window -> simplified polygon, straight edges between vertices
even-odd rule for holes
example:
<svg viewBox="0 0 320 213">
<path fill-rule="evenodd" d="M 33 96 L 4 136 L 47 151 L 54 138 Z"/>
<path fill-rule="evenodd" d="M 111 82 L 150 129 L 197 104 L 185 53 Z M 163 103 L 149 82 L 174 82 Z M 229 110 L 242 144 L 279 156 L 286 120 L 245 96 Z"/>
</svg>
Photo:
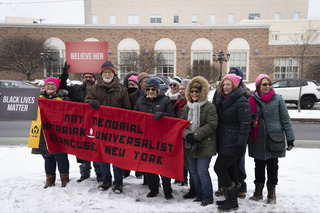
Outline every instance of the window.
<svg viewBox="0 0 320 213">
<path fill-rule="evenodd" d="M 235 67 L 239 67 L 243 72 L 243 80 L 247 80 L 247 66 L 248 56 L 248 52 L 242 52 L 238 51 L 240 52 L 230 52 L 229 66 L 230 68 Z"/>
<path fill-rule="evenodd" d="M 128 24 L 139 24 L 139 15 L 138 15 L 130 14 L 132 15 L 128 15 Z"/>
<path fill-rule="evenodd" d="M 179 23 L 179 15 L 174 15 L 173 19 L 173 23 Z"/>
<path fill-rule="evenodd" d="M 278 13 L 278 12 L 274 14 L 274 19 L 276 20 L 280 20 L 281 18 L 281 13 Z"/>
<path fill-rule="evenodd" d="M 211 59 L 211 52 L 193 52 L 193 59 L 192 74 L 193 76 L 197 76 L 199 75 L 207 77 L 211 79 L 210 77 L 212 72 Z"/>
<path fill-rule="evenodd" d="M 228 17 L 228 23 L 230 24 L 234 23 L 234 14 L 229 14 Z"/>
<path fill-rule="evenodd" d="M 136 69 L 138 62 L 138 52 L 132 51 L 123 51 L 125 52 L 120 52 L 120 76 L 119 76 L 120 78 L 126 76 L 129 72 L 134 71 L 136 71 Z"/>
<path fill-rule="evenodd" d="M 164 60 L 163 64 L 157 66 L 157 73 L 155 74 L 162 75 L 168 77 L 174 77 L 174 52 L 162 52 L 158 53 L 161 54 L 164 59 Z"/>
<path fill-rule="evenodd" d="M 297 78 L 298 76 L 298 59 L 294 59 L 288 58 L 290 59 L 275 59 L 274 61 L 275 69 L 274 76 L 274 80 L 282 79 L 287 78 Z"/>
<path fill-rule="evenodd" d="M 249 13 L 248 19 L 251 20 L 259 20 L 260 18 L 260 13 Z"/>
<path fill-rule="evenodd" d="M 210 14 L 210 24 L 215 24 L 216 22 L 216 14 Z"/>
<path fill-rule="evenodd" d="M 197 23 L 197 14 L 192 14 L 192 23 Z"/>
<path fill-rule="evenodd" d="M 162 15 L 151 15 L 150 18 L 150 23 L 162 23 L 161 16 Z"/>
<path fill-rule="evenodd" d="M 298 20 L 300 19 L 300 12 L 295 12 L 294 15 L 293 19 Z"/>
<path fill-rule="evenodd" d="M 92 14 L 92 21 L 91 19 L 92 23 L 93 24 L 98 24 L 98 16 L 96 14 Z"/>
<path fill-rule="evenodd" d="M 116 22 L 116 18 L 114 14 L 110 14 L 109 19 L 110 24 L 115 24 Z"/>
</svg>

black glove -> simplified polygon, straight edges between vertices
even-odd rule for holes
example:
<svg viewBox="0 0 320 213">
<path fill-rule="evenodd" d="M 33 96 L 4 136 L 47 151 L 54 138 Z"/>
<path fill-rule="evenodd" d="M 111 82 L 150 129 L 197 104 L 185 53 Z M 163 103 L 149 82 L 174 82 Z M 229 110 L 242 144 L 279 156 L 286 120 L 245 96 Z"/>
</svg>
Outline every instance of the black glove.
<svg viewBox="0 0 320 213">
<path fill-rule="evenodd" d="M 242 156 L 245 154 L 246 149 L 247 148 L 239 145 L 236 145 L 236 152 L 237 156 L 241 157 Z"/>
<path fill-rule="evenodd" d="M 198 143 L 198 141 L 194 139 L 194 135 L 192 134 L 188 134 L 186 137 L 186 141 L 192 146 L 196 143 Z"/>
<path fill-rule="evenodd" d="M 98 109 L 99 108 L 99 104 L 100 104 L 98 100 L 91 100 L 90 99 L 89 104 L 93 109 Z"/>
<path fill-rule="evenodd" d="M 69 76 L 67 71 L 70 66 L 71 65 L 66 64 L 68 63 L 66 61 L 65 64 L 63 68 L 63 71 L 61 75 L 61 78 L 63 78 L 67 79 Z"/>
<path fill-rule="evenodd" d="M 163 114 L 163 112 L 155 112 L 154 117 L 155 120 L 158 120 L 162 118 Z"/>
<path fill-rule="evenodd" d="M 196 142 L 191 148 L 191 152 L 196 153 L 198 153 L 202 151 L 202 147 L 200 143 Z"/>
<path fill-rule="evenodd" d="M 287 146 L 286 150 L 289 151 L 293 149 L 294 145 L 294 141 L 287 141 Z"/>
</svg>

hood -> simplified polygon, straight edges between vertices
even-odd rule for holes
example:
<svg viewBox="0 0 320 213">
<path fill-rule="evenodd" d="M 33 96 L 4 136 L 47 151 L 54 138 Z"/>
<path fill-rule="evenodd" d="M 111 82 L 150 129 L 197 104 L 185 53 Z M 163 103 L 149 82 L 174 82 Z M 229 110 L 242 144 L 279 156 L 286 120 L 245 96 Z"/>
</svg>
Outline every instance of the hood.
<svg viewBox="0 0 320 213">
<path fill-rule="evenodd" d="M 241 77 L 242 79 L 240 81 L 239 86 L 242 84 L 243 80 L 243 72 L 240 68 L 236 67 L 232 67 L 229 72 L 228 74 L 232 74 L 233 73 Z M 235 70 L 235 72 L 231 72 L 231 70 Z"/>
<path fill-rule="evenodd" d="M 208 81 L 204 78 L 200 76 L 195 76 L 197 77 L 192 78 L 190 82 L 191 83 L 188 83 L 186 90 L 186 98 L 190 103 L 192 99 L 191 100 L 190 90 L 195 82 L 197 82 L 201 85 L 202 89 L 201 87 L 200 97 L 198 102 L 202 102 L 206 100 L 207 100 L 207 98 L 209 90 L 209 85 Z"/>
</svg>

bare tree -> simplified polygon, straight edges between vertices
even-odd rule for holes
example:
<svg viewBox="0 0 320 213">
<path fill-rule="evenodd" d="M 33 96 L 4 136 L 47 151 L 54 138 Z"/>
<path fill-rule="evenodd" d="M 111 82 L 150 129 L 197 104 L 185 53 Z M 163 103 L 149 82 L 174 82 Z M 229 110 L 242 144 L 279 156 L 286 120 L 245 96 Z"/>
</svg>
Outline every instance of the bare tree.
<svg viewBox="0 0 320 213">
<path fill-rule="evenodd" d="M 307 68 L 307 73 L 306 71 L 305 76 L 306 78 L 316 80 L 318 82 L 320 82 L 320 65 L 319 61 L 318 63 L 316 62 L 312 62 L 314 63 L 309 64 Z"/>
<path fill-rule="evenodd" d="M 196 76 L 201 76 L 208 80 L 209 83 L 211 84 L 217 81 L 218 81 L 219 75 L 219 68 L 213 65 L 210 65 L 206 67 L 202 66 L 198 66 L 194 64 L 194 65 L 188 68 L 187 69 L 187 78 L 191 78 L 190 79 Z"/>
<path fill-rule="evenodd" d="M 28 36 L 22 35 L 17 35 L 17 36 L 5 38 L 1 41 L 0 46 L 0 67 L 2 70 L 6 70 L 20 72 L 26 75 L 29 81 L 31 78 L 31 74 L 35 72 L 43 66 L 43 62 L 40 58 L 40 54 L 43 50 L 44 46 L 44 40 L 35 39 Z"/>
<path fill-rule="evenodd" d="M 300 84 L 299 94 L 298 105 L 298 112 L 302 111 L 301 110 L 300 102 L 301 102 L 302 79 L 304 76 L 304 67 L 307 50 L 308 50 L 312 42 L 316 41 L 319 37 L 319 29 L 315 28 L 313 24 L 310 21 L 308 27 L 306 27 L 304 32 L 302 34 L 300 33 L 296 33 L 292 38 L 298 50 L 299 61 L 300 65 L 300 70 L 299 74 Z"/>
</svg>

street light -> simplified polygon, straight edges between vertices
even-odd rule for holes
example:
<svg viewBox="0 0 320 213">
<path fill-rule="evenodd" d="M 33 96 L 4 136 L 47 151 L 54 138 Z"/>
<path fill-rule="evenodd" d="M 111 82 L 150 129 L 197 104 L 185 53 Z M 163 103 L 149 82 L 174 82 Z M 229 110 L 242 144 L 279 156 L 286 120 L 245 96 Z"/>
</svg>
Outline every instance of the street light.
<svg viewBox="0 0 320 213">
<path fill-rule="evenodd" d="M 40 58 L 44 61 L 48 63 L 48 68 L 49 78 L 51 75 L 51 61 L 54 60 L 51 56 L 51 50 L 47 49 L 45 53 L 40 53 Z"/>
<path fill-rule="evenodd" d="M 217 59 L 215 54 L 213 54 L 213 61 L 221 63 L 220 64 L 220 70 L 219 83 L 222 79 L 222 66 L 223 62 L 225 62 L 229 61 L 230 55 L 229 53 L 226 54 L 226 58 L 225 55 L 222 50 L 219 50 L 218 53 L 218 57 Z"/>
</svg>

